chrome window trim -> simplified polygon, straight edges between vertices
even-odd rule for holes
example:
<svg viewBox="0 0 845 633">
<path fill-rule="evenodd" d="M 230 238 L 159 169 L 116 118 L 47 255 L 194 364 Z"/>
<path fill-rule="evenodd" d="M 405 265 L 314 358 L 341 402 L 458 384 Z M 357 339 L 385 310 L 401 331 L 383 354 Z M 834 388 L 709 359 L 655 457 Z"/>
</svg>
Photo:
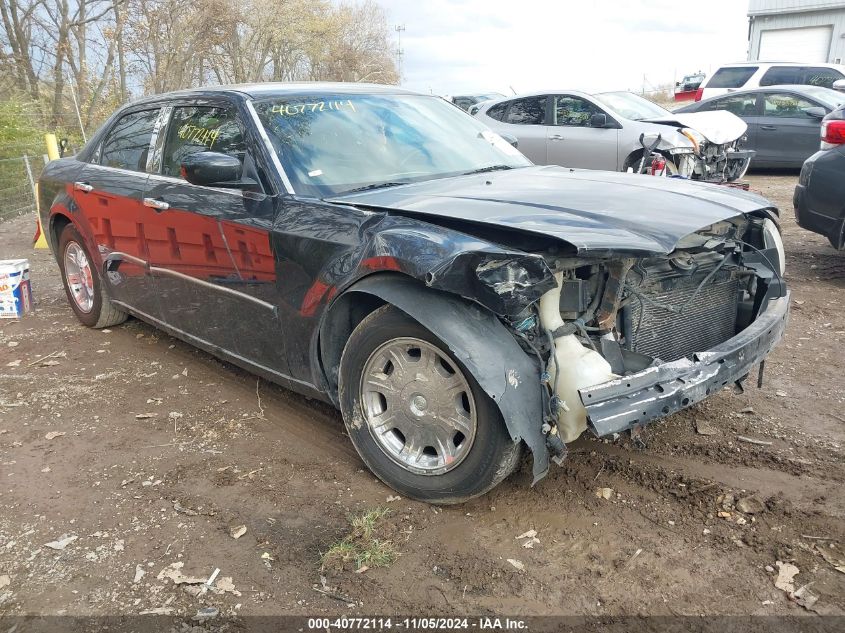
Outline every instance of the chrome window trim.
<svg viewBox="0 0 845 633">
<path fill-rule="evenodd" d="M 251 100 L 245 100 L 245 106 L 250 115 L 260 137 L 264 143 L 274 165 L 283 182 L 286 192 L 291 195 L 296 195 L 291 183 L 275 150 Z"/>
<path fill-rule="evenodd" d="M 105 165 L 97 163 L 89 163 L 88 166 L 91 167 L 107 170 L 115 172 L 123 173 L 137 176 L 141 176 L 145 178 L 150 175 L 144 171 L 133 170 Z"/>
<path fill-rule="evenodd" d="M 154 127 L 147 161 L 146 170 L 148 174 L 158 173 L 160 171 L 163 154 L 163 144 L 167 134 L 162 134 L 162 129 L 166 130 L 169 126 L 170 119 L 173 108 L 173 105 L 163 105 L 161 109 L 160 115 Z"/>
<path fill-rule="evenodd" d="M 269 194 L 256 192 L 245 192 L 241 189 L 225 187 L 215 187 L 193 184 L 181 178 L 152 173 L 148 175 L 149 179 L 153 179 L 169 183 L 199 188 L 205 190 L 213 192 L 219 192 L 226 193 L 231 195 L 244 197 L 243 193 L 249 193 L 254 196 L 261 196 L 262 198 L 271 197 Z"/>
</svg>

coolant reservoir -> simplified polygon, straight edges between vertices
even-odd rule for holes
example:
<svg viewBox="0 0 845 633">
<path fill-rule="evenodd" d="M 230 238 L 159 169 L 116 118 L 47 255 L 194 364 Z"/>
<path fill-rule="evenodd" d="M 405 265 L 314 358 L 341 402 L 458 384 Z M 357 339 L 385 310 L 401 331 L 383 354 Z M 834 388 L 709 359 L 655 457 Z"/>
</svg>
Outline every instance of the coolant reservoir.
<svg viewBox="0 0 845 633">
<path fill-rule="evenodd" d="M 550 358 L 547 370 L 551 378 L 551 383 L 559 399 L 564 403 L 558 410 L 558 431 L 563 442 L 567 443 L 575 440 L 587 428 L 586 419 L 586 411 L 581 402 L 578 389 L 602 383 L 617 377 L 611 370 L 610 364 L 597 352 L 582 345 L 575 335 L 564 335 L 554 339 L 555 357 L 560 368 L 560 376 L 556 375 L 555 360 Z M 540 300 L 540 321 L 543 329 L 552 332 L 564 324 L 559 312 L 560 296 L 563 278 L 562 273 L 556 274 L 557 287 L 546 293 Z"/>
<path fill-rule="evenodd" d="M 557 395 L 565 404 L 558 409 L 558 430 L 563 442 L 567 443 L 575 440 L 587 428 L 586 419 L 586 411 L 582 404 L 578 393 L 579 389 L 608 381 L 615 377 L 608 362 L 598 353 L 582 345 L 574 334 L 555 338 L 555 353 L 560 370 L 560 377 L 556 376 L 555 363 L 550 361 L 548 370 Z"/>
</svg>

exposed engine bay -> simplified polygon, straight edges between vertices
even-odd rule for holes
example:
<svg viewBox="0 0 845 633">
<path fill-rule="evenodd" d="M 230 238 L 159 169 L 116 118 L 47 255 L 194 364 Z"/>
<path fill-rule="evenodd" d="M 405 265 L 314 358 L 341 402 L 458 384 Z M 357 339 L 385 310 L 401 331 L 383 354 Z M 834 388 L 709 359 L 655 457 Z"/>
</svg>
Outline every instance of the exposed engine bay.
<svg viewBox="0 0 845 633">
<path fill-rule="evenodd" d="M 685 367 L 746 329 L 766 308 L 769 301 L 784 296 L 782 245 L 777 227 L 771 219 L 740 217 L 718 223 L 684 238 L 671 254 L 660 256 L 594 262 L 560 258 L 551 263 L 558 286 L 543 295 L 535 313 L 524 315 L 512 325 L 528 349 L 542 358 L 546 370 L 541 379 L 547 391 L 545 429 L 551 454 L 563 455 L 565 443 L 575 440 L 590 425 L 598 435 L 623 430 L 669 413 L 663 410 L 637 412 L 636 421 L 621 419 L 598 429 L 582 401 L 584 388 L 615 382 L 656 367 Z M 688 397 L 683 406 L 693 403 Z"/>
</svg>

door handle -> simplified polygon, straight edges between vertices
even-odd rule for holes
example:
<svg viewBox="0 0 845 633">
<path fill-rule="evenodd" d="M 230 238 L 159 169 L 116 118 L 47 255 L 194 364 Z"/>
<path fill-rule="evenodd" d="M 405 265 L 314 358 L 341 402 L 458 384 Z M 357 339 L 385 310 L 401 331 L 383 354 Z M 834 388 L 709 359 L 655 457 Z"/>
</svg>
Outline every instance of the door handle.
<svg viewBox="0 0 845 633">
<path fill-rule="evenodd" d="M 563 136 L 559 134 L 554 134 L 549 136 L 549 140 L 553 140 L 556 141 L 561 140 L 565 140 Z"/>
<path fill-rule="evenodd" d="M 158 211 L 162 211 L 166 210 L 170 208 L 169 204 L 163 201 L 152 198 L 143 198 L 143 205 L 154 209 Z"/>
<path fill-rule="evenodd" d="M 767 125 L 761 125 L 759 129 L 769 131 L 773 131 L 777 130 L 777 126 Z"/>
<path fill-rule="evenodd" d="M 76 181 L 73 185 L 74 190 L 80 191 L 84 193 L 88 193 L 93 190 L 93 186 L 85 182 Z"/>
</svg>

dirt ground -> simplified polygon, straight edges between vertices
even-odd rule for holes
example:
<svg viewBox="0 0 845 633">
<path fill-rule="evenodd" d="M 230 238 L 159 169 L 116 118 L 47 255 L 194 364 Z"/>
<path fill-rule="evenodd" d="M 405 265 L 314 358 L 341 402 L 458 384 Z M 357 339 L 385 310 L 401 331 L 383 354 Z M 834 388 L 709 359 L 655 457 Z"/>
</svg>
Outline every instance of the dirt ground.
<svg viewBox="0 0 845 633">
<path fill-rule="evenodd" d="M 38 310 L 21 322 L 0 322 L 0 614 L 118 615 L 148 612 L 191 615 L 210 606 L 224 615 L 319 614 L 575 614 L 586 615 L 845 614 L 845 355 L 845 255 L 794 224 L 791 200 L 796 175 L 751 175 L 752 188 L 775 201 L 782 211 L 794 305 L 787 336 L 768 361 L 764 389 L 750 386 L 743 395 L 727 390 L 646 430 L 642 447 L 623 437 L 608 442 L 585 436 L 572 445 L 568 460 L 532 489 L 527 467 L 489 494 L 466 505 L 441 509 L 399 498 L 362 467 L 336 411 L 262 381 L 135 320 L 97 332 L 79 325 L 68 307 L 52 254 L 30 250 L 33 215 L 0 224 L 0 259 L 29 257 Z M 378 529 L 399 554 L 390 565 L 360 572 L 321 568 L 321 555 L 348 533 L 348 515 L 380 507 L 391 510 Z M 797 601 L 775 585 L 780 564 L 796 566 Z M 207 590 L 201 584 L 218 568 L 220 573 Z M 247 529 L 237 540 L 229 532 L 240 525 Z M 535 529 L 537 541 L 516 536 Z M 63 548 L 54 542 L 76 537 Z"/>
</svg>

